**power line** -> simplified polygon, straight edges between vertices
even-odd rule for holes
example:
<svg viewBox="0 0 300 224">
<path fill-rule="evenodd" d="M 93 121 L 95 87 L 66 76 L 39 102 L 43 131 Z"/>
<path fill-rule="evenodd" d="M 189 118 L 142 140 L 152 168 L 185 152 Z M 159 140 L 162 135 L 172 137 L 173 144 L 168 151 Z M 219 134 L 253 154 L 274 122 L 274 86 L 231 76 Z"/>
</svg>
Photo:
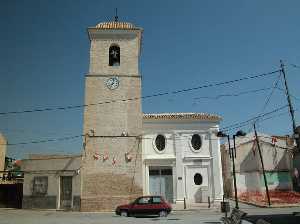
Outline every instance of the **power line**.
<svg viewBox="0 0 300 224">
<path fill-rule="evenodd" d="M 280 70 L 276 70 L 271 72 L 259 74 L 260 75 L 247 76 L 237 79 L 222 82 L 214 83 L 203 85 L 196 87 L 178 90 L 173 91 L 169 92 L 163 92 L 155 94 L 139 97 L 130 98 L 124 99 L 113 100 L 95 103 L 86 104 L 80 105 L 73 105 L 61 107 L 60 107 L 39 108 L 27 110 L 17 111 L 0 112 L 0 115 L 20 114 L 38 112 L 52 111 L 61 110 L 77 109 L 90 106 L 100 105 L 119 102 L 125 102 L 137 100 L 142 99 L 146 99 L 150 98 L 175 94 L 179 94 L 192 91 L 201 89 L 206 88 L 220 86 L 234 83 L 246 80 L 260 78 L 280 72 Z"/>
<path fill-rule="evenodd" d="M 273 86 L 272 90 L 266 100 L 264 104 L 260 113 L 261 115 L 264 112 L 270 101 L 273 94 L 279 83 L 282 74 L 280 70 L 279 75 L 276 80 Z M 254 127 L 257 122 L 258 124 L 258 119 L 256 119 L 253 123 Z"/>
<path fill-rule="evenodd" d="M 7 143 L 7 146 L 25 145 L 30 144 L 35 144 L 51 142 L 58 141 L 63 141 L 75 139 L 81 137 L 83 137 L 83 135 L 74 135 L 76 136 L 72 136 L 57 138 L 41 140 L 36 140 L 27 142 L 11 143 Z"/>
<path fill-rule="evenodd" d="M 297 97 L 291 94 L 290 95 L 290 96 L 299 101 L 300 101 L 300 98 Z M 281 91 L 285 92 L 285 90 L 281 88 L 277 87 L 275 88 Z"/>
<path fill-rule="evenodd" d="M 247 94 L 251 93 L 255 93 L 264 91 L 272 89 L 274 87 L 265 87 L 267 88 L 253 89 L 255 90 L 244 91 L 236 93 L 221 94 L 216 96 L 209 97 L 209 96 L 198 97 L 192 98 L 195 100 L 204 99 L 208 99 L 215 100 L 219 99 L 223 97 L 236 97 Z M 16 132 L 25 133 L 29 131 L 26 129 L 15 129 L 5 128 L 0 130 L 4 130 L 8 132 Z M 278 88 L 277 88 L 276 89 L 283 91 L 285 90 Z M 30 132 L 35 133 L 38 131 L 32 131 L 34 130 L 28 132 Z M 294 97 L 293 95 L 292 97 Z M 53 134 L 52 132 L 51 134 Z"/>
<path fill-rule="evenodd" d="M 234 126 L 233 127 L 224 129 L 225 131 L 229 131 L 234 130 L 247 126 L 251 124 L 250 121 L 246 123 L 240 122 L 240 125 Z M 283 112 L 272 116 L 261 119 L 258 121 L 261 123 L 267 120 L 274 119 L 272 118 L 280 117 L 289 113 L 290 112 Z M 293 111 L 298 112 L 300 111 L 297 109 Z M 249 130 L 251 130 L 252 129 L 250 126 Z M 223 130 L 222 128 L 221 130 Z M 249 132 L 251 131 L 247 131 Z"/>
<path fill-rule="evenodd" d="M 292 67 L 300 69 L 300 66 L 295 64 L 290 63 L 289 65 L 293 66 Z"/>
<path fill-rule="evenodd" d="M 266 87 L 268 88 L 253 89 L 255 90 L 244 91 L 236 93 L 221 94 L 216 96 L 206 96 L 192 98 L 195 100 L 204 99 L 210 99 L 215 100 L 219 99 L 223 97 L 236 97 L 247 94 L 251 93 L 255 93 L 268 90 L 274 88 L 272 87 Z"/>
<path fill-rule="evenodd" d="M 220 130 L 226 131 L 234 129 L 245 126 L 249 125 L 249 123 L 256 120 L 268 115 L 275 113 L 284 109 L 287 107 L 288 107 L 288 105 L 284 105 L 269 112 L 262 114 L 259 115 L 251 118 L 245 121 L 240 122 L 229 125 L 222 128 Z"/>
<path fill-rule="evenodd" d="M 284 112 L 268 117 L 265 118 L 260 120 L 260 123 L 265 121 L 268 120 L 272 119 L 276 117 L 280 117 L 289 113 L 290 112 Z"/>
<path fill-rule="evenodd" d="M 263 117 L 277 112 L 287 107 L 287 105 L 286 105 L 284 106 L 283 106 L 271 111 L 249 119 L 245 121 L 233 124 L 220 129 L 220 130 L 224 130 L 226 131 L 238 128 L 239 127 L 245 126 L 249 125 L 249 121 L 250 122 L 258 118 L 258 117 L 262 118 Z M 76 136 L 72 136 L 57 138 L 40 140 L 36 140 L 27 142 L 13 143 L 9 143 L 6 145 L 11 146 L 21 145 L 34 144 L 45 143 L 49 142 L 62 141 L 71 140 L 77 138 L 85 136 L 83 135 L 74 135 Z M 118 138 L 133 137 L 137 138 L 139 136 L 95 136 L 93 137 L 106 138 Z M 94 136 L 89 136 L 92 137 Z M 144 137 L 139 137 L 142 138 Z"/>
<path fill-rule="evenodd" d="M 279 77 L 278 75 L 276 82 L 275 80 L 275 84 L 274 84 L 271 92 L 267 98 L 267 99 L 262 109 L 262 113 L 264 112 L 266 108 L 269 103 L 274 92 L 277 87 L 280 80 L 282 74 L 281 73 L 280 71 Z"/>
</svg>

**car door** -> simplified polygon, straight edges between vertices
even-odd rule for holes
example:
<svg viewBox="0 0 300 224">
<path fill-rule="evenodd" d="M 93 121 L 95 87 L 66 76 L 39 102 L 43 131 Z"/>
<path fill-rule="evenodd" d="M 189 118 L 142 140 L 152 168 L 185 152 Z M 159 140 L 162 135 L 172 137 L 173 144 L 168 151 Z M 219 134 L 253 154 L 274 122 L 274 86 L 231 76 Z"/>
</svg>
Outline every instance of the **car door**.
<svg viewBox="0 0 300 224">
<path fill-rule="evenodd" d="M 151 204 L 151 197 L 140 197 L 142 198 L 138 198 L 136 201 L 132 206 L 132 207 L 131 211 L 132 215 L 145 215 L 149 214 L 149 207 Z"/>
<path fill-rule="evenodd" d="M 152 197 L 152 201 L 151 199 L 152 205 L 151 205 L 152 207 L 152 213 L 154 214 L 158 214 L 162 209 L 162 201 L 160 196 L 156 196 Z"/>
</svg>

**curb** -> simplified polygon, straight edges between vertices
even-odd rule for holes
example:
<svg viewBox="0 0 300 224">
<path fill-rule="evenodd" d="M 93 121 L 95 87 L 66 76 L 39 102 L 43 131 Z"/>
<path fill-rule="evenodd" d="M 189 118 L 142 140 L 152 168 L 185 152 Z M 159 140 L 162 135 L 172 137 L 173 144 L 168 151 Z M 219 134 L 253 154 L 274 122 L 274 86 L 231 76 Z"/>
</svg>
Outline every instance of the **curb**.
<svg viewBox="0 0 300 224">
<path fill-rule="evenodd" d="M 255 203 L 242 200 L 239 200 L 239 202 L 241 202 L 245 204 L 251 205 L 259 208 L 279 208 L 300 207 L 300 203 L 296 204 L 278 204 L 272 205 L 271 203 L 271 206 L 265 205 L 255 204 Z"/>
</svg>

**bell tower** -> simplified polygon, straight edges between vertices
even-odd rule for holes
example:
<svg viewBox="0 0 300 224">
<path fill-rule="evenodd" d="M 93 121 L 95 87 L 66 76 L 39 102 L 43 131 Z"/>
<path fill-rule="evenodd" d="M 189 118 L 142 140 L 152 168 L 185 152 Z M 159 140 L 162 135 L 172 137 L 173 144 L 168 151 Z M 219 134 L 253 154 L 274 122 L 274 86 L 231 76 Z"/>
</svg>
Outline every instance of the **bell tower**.
<svg viewBox="0 0 300 224">
<path fill-rule="evenodd" d="M 81 168 L 81 211 L 96 211 L 111 210 L 121 203 L 125 203 L 142 194 L 142 164 L 141 145 L 142 123 L 141 100 L 141 77 L 139 71 L 139 63 L 142 29 L 134 26 L 133 24 L 125 22 L 116 21 L 99 23 L 94 27 L 87 28 L 90 41 L 90 61 L 89 72 L 85 77 L 85 102 L 83 132 L 84 136 L 84 143 L 83 156 Z"/>
</svg>

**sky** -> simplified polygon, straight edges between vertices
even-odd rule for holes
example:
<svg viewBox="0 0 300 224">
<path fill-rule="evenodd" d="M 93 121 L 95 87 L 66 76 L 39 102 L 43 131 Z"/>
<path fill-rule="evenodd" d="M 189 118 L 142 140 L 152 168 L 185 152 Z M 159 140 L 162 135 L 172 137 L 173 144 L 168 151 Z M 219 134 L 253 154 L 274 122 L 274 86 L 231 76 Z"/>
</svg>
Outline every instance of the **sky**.
<svg viewBox="0 0 300 224">
<path fill-rule="evenodd" d="M 82 135 L 83 108 L 18 114 L 1 114 L 6 112 L 58 107 L 84 104 L 84 85 L 89 66 L 89 41 L 86 29 L 104 21 L 113 21 L 117 6 L 119 21 L 130 22 L 143 29 L 142 52 L 140 60 L 140 72 L 142 76 L 142 95 L 146 96 L 164 92 L 170 92 L 254 76 L 279 70 L 281 59 L 284 63 L 297 125 L 300 121 L 300 95 L 299 91 L 300 75 L 300 1 L 261 0 L 207 1 L 154 0 L 150 1 L 130 0 L 118 0 L 112 1 L 94 0 L 1 0 L 0 4 L 0 132 L 7 138 L 9 145 L 7 149 L 7 155 L 14 158 L 26 158 L 28 154 L 42 153 L 53 154 L 79 154 L 82 148 L 82 137 L 34 144 L 19 144 L 33 141 L 50 140 Z M 142 100 L 142 109 L 144 113 L 178 112 L 201 112 L 217 114 L 222 116 L 221 128 L 245 121 L 261 114 L 267 113 L 287 105 L 282 76 L 278 72 L 258 78 L 247 80 L 157 97 Z M 267 114 L 257 123 L 259 132 L 277 135 L 290 135 L 292 131 L 291 118 L 286 107 L 271 114 Z M 252 131 L 252 122 L 240 128 L 247 132 Z M 230 134 L 236 133 L 237 129 L 225 130 Z"/>
</svg>

